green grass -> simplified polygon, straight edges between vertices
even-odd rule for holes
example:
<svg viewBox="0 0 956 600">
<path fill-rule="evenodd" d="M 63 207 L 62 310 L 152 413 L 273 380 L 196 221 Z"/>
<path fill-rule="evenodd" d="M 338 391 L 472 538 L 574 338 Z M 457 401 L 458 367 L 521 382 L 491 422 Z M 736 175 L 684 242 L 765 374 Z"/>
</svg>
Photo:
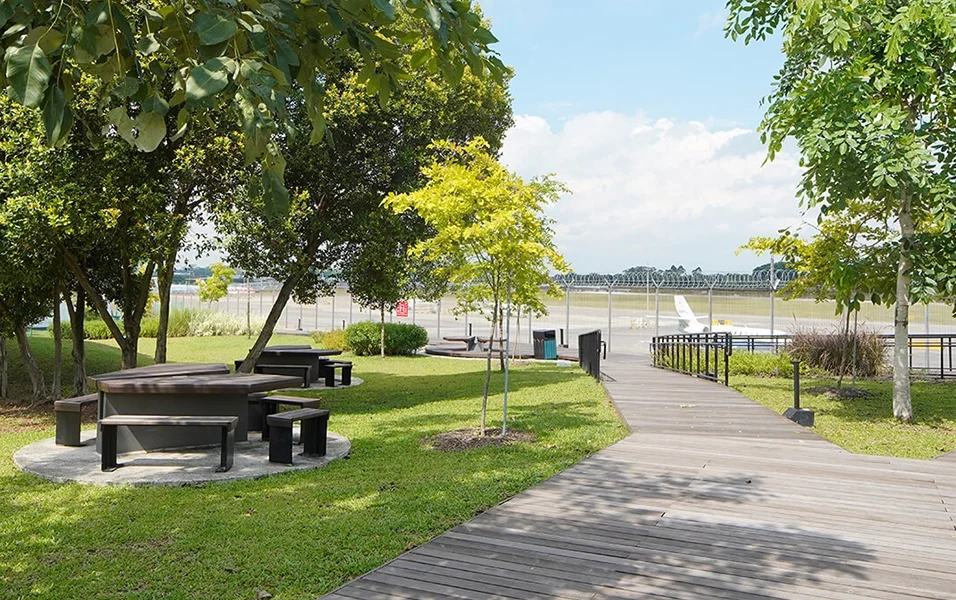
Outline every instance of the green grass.
<svg viewBox="0 0 956 600">
<path fill-rule="evenodd" d="M 860 381 L 856 386 L 873 394 L 864 398 L 838 399 L 822 395 L 809 394 L 804 391 L 814 387 L 835 386 L 835 381 L 826 379 L 802 379 L 801 406 L 815 411 L 815 424 L 813 431 L 843 448 L 857 453 L 912 458 L 928 459 L 956 449 L 956 404 L 953 384 L 941 382 L 913 382 L 912 397 L 915 420 L 912 424 L 901 423 L 892 416 L 892 383 L 888 381 Z M 793 403 L 792 380 L 782 378 L 762 378 L 732 374 L 730 381 L 731 387 L 780 414 Z"/>
<path fill-rule="evenodd" d="M 535 433 L 535 442 L 449 454 L 425 449 L 419 441 L 433 434 L 477 425 L 484 363 L 421 357 L 354 358 L 356 375 L 367 382 L 355 388 L 318 393 L 331 412 L 330 428 L 352 440 L 352 457 L 311 472 L 295 472 L 256 480 L 182 488 L 138 487 L 105 488 L 52 484 L 16 470 L 9 456 L 20 447 L 53 434 L 52 421 L 0 434 L 0 598 L 254 598 L 258 590 L 267 590 L 279 600 L 313 598 L 369 570 L 569 466 L 626 435 L 599 384 L 576 369 L 542 365 L 513 368 L 509 398 L 510 427 Z M 172 339 L 169 354 L 174 361 L 226 361 L 242 354 L 249 342 L 244 338 Z M 500 424 L 502 375 L 495 373 L 489 415 L 491 423 Z M 109 344 L 89 344 L 99 366 L 119 360 Z"/>
</svg>

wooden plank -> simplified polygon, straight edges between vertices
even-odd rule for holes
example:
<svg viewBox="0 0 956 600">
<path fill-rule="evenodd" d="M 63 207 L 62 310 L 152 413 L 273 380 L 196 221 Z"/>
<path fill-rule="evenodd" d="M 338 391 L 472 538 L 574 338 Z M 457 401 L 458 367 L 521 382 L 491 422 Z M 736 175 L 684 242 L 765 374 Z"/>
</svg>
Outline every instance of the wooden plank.
<svg viewBox="0 0 956 600">
<path fill-rule="evenodd" d="M 848 600 L 863 597 L 887 600 L 956 599 L 956 460 L 925 461 L 853 455 L 725 387 L 648 367 L 632 357 L 607 361 L 603 369 L 615 379 L 605 386 L 634 433 L 624 440 L 339 589 L 339 598 L 362 598 L 364 593 L 395 593 L 395 597 L 448 598 L 619 598 Z"/>
</svg>

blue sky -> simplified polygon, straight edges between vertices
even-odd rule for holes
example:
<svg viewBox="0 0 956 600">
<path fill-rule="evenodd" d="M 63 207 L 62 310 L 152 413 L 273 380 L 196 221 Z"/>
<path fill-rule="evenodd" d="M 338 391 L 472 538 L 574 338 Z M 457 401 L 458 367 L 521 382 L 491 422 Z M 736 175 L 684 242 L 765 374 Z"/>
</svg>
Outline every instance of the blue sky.
<svg viewBox="0 0 956 600">
<path fill-rule="evenodd" d="M 794 193 L 799 173 L 796 156 L 785 154 L 772 165 L 761 169 L 764 153 L 755 132 L 762 115 L 760 103 L 782 61 L 779 40 L 748 46 L 725 39 L 722 30 L 727 12 L 721 0 L 595 0 L 589 3 L 566 0 L 485 0 L 480 4 L 500 42 L 496 46 L 503 60 L 517 71 L 511 86 L 517 123 L 504 145 L 503 161 L 524 176 L 553 172 L 575 191 L 551 210 L 559 247 L 578 272 L 615 270 L 638 264 L 701 266 L 706 270 L 747 270 L 761 258 L 734 255 L 735 249 L 753 235 L 770 235 L 801 220 Z"/>
</svg>

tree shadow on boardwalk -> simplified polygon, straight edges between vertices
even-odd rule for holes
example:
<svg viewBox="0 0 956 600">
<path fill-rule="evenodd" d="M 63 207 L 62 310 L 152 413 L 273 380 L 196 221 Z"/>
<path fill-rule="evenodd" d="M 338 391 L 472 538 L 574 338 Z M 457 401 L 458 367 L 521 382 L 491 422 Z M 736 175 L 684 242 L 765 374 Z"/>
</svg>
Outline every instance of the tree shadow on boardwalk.
<svg viewBox="0 0 956 600">
<path fill-rule="evenodd" d="M 928 572 L 914 579 L 877 565 L 877 553 L 887 552 L 846 537 L 799 524 L 782 524 L 761 515 L 761 506 L 775 499 L 758 477 L 705 477 L 706 473 L 614 476 L 607 464 L 586 461 L 350 584 L 350 594 L 389 592 L 408 598 L 446 598 L 467 592 L 467 597 L 616 598 L 656 597 L 733 599 L 798 597 L 921 597 L 920 589 L 944 592 L 950 584 L 945 574 Z M 919 560 L 895 557 L 896 567 L 920 569 Z"/>
</svg>

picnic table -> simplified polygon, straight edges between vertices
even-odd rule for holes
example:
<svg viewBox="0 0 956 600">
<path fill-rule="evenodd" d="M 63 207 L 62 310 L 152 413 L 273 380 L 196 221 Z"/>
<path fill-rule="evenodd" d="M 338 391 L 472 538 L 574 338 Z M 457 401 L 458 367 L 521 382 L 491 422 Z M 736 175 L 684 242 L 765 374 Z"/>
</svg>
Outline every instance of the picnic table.
<svg viewBox="0 0 956 600">
<path fill-rule="evenodd" d="M 128 378 L 120 377 L 97 380 L 97 388 L 101 395 L 102 414 L 100 418 L 116 415 L 232 416 L 240 418 L 235 430 L 235 441 L 247 441 L 249 421 L 248 413 L 249 394 L 293 387 L 300 383 L 300 378 L 278 375 L 256 374 L 228 374 L 221 374 Z M 117 433 L 117 453 L 134 451 L 212 445 L 219 443 L 219 432 L 208 429 L 153 427 L 119 427 Z"/>
<path fill-rule="evenodd" d="M 323 363 L 329 361 L 328 357 L 342 354 L 342 350 L 316 349 L 309 346 L 300 346 L 291 345 L 287 346 L 269 346 L 263 349 L 257 364 L 304 366 L 311 366 L 310 377 L 311 382 L 317 382 L 326 375 Z"/>
</svg>

